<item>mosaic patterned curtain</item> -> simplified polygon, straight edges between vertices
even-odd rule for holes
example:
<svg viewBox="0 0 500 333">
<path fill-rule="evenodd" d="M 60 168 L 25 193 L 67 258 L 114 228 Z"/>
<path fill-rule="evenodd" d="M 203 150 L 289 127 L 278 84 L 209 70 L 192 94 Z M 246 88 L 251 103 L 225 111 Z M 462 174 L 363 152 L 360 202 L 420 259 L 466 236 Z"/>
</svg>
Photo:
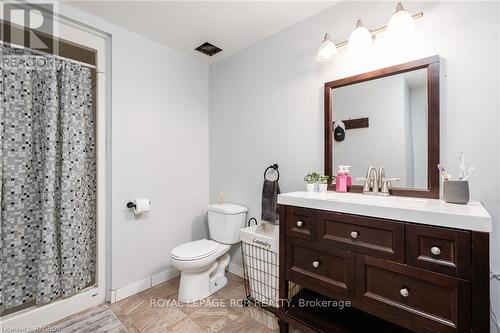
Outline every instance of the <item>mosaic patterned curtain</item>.
<svg viewBox="0 0 500 333">
<path fill-rule="evenodd" d="M 1 202 L 0 241 L 0 312 L 25 304 L 44 304 L 56 299 L 73 295 L 94 281 L 96 270 L 96 181 L 95 126 L 91 89 L 91 69 L 55 57 L 34 55 L 25 49 L 12 48 L 0 43 L 0 130 L 1 134 L 0 167 Z"/>
</svg>

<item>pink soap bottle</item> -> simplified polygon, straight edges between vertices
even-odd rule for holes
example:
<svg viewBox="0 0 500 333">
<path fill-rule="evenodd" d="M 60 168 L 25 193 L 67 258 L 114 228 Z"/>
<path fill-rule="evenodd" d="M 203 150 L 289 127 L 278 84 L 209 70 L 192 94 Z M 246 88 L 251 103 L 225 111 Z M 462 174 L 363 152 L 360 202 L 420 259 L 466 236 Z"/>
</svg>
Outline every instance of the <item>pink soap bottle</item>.
<svg viewBox="0 0 500 333">
<path fill-rule="evenodd" d="M 339 166 L 338 172 L 336 178 L 336 191 L 342 193 L 347 192 L 347 179 L 344 169 L 345 171 L 344 166 Z"/>
<path fill-rule="evenodd" d="M 351 186 L 352 184 L 352 175 L 351 177 L 349 168 L 352 166 L 348 165 L 350 166 L 344 166 L 344 171 L 346 178 L 346 182 L 347 186 Z"/>
</svg>

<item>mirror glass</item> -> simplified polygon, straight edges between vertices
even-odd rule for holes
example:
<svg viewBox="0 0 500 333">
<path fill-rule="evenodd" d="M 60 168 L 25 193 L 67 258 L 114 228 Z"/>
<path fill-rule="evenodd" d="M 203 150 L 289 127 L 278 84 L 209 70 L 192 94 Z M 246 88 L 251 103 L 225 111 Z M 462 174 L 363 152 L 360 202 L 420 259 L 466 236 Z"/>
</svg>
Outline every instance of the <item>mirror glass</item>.
<svg viewBox="0 0 500 333">
<path fill-rule="evenodd" d="M 395 187 L 427 189 L 427 181 L 428 109 L 427 86 L 427 68 L 412 71 L 354 84 L 332 89 L 331 93 L 333 128 L 333 173 L 336 174 L 339 165 L 351 165 L 351 174 L 353 178 L 353 184 L 362 185 L 363 181 L 355 179 L 359 177 L 365 177 L 368 168 L 372 165 L 378 167 L 383 166 L 387 178 L 401 178 L 400 182 L 394 183 Z M 346 129 L 344 137 L 335 133 L 336 121 L 355 120 L 361 118 L 368 118 L 368 124 L 364 121 L 346 122 L 358 128 Z"/>
</svg>

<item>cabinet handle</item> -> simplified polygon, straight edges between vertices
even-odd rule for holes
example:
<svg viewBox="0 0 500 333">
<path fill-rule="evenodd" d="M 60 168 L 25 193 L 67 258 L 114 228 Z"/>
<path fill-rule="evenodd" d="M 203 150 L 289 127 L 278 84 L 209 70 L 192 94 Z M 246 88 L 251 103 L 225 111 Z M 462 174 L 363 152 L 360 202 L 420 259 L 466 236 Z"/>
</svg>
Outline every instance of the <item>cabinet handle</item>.
<svg viewBox="0 0 500 333">
<path fill-rule="evenodd" d="M 320 264 L 320 262 L 318 261 L 313 261 L 312 263 L 313 267 L 318 268 Z"/>
<path fill-rule="evenodd" d="M 405 298 L 409 296 L 409 292 L 407 288 L 404 288 L 400 290 L 400 292 L 401 296 L 405 297 Z"/>
<path fill-rule="evenodd" d="M 297 227 L 300 227 L 298 228 L 302 227 L 304 222 L 300 220 L 299 219 L 296 223 Z"/>
<path fill-rule="evenodd" d="M 352 231 L 350 234 L 351 238 L 355 239 L 358 238 L 358 234 L 359 235 L 357 231 Z"/>
<path fill-rule="evenodd" d="M 436 256 L 441 254 L 441 249 L 438 247 L 435 246 L 431 248 L 431 252 L 433 255 L 437 255 Z"/>
</svg>

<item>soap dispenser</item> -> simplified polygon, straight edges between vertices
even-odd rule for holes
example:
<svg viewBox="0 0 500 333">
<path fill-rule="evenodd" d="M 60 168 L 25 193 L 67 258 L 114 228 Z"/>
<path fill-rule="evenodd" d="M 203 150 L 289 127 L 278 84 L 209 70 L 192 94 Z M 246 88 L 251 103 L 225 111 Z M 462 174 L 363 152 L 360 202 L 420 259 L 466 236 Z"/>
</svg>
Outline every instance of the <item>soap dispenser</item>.
<svg viewBox="0 0 500 333">
<path fill-rule="evenodd" d="M 344 171 L 346 178 L 346 182 L 347 186 L 351 186 L 352 184 L 352 175 L 351 177 L 349 168 L 351 167 L 349 164 L 348 166 L 344 166 Z"/>
<path fill-rule="evenodd" d="M 336 178 L 336 191 L 342 193 L 347 192 L 347 178 L 345 170 L 346 170 L 345 166 L 339 166 Z"/>
</svg>

